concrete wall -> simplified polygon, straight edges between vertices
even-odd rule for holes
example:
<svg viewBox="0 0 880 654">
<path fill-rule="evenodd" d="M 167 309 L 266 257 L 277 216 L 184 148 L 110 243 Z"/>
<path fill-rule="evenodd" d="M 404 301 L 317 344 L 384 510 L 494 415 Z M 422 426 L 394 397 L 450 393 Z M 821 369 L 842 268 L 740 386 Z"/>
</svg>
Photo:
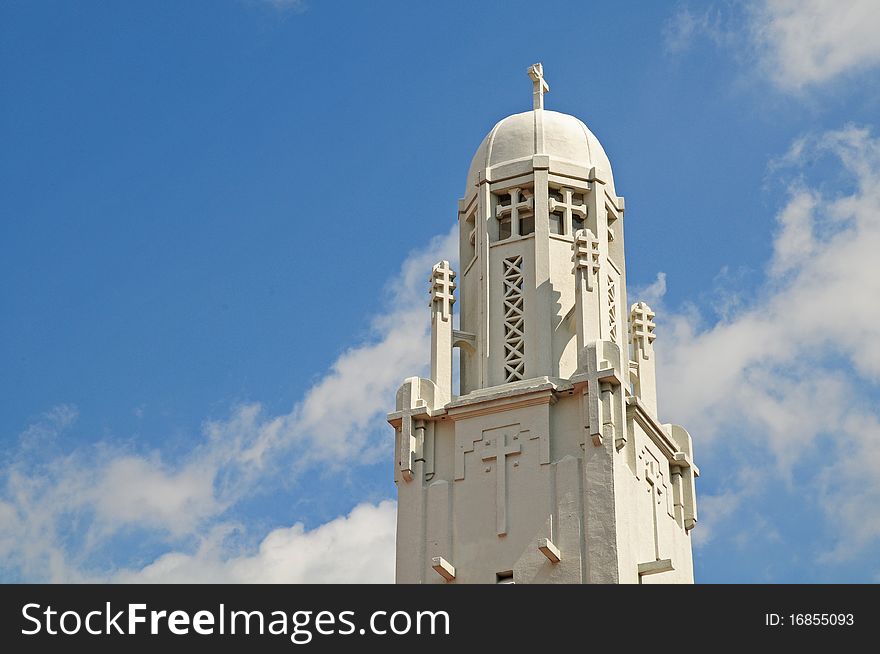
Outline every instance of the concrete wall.
<svg viewBox="0 0 880 654">
<path fill-rule="evenodd" d="M 442 557 L 456 568 L 454 583 L 493 583 L 512 570 L 515 583 L 585 582 L 598 578 L 615 578 L 622 583 L 693 582 L 690 540 L 674 498 L 668 457 L 636 420 L 627 420 L 627 441 L 621 450 L 610 447 L 614 482 L 603 505 L 613 507 L 613 515 L 591 514 L 583 490 L 590 480 L 585 476 L 581 395 L 547 381 L 540 389 L 535 383 L 455 407 L 454 401 L 444 417 L 434 420 L 431 473 L 425 476 L 422 464 L 412 482 L 398 481 L 399 503 L 398 583 L 449 583 L 432 568 L 433 557 Z M 596 521 L 604 521 L 618 542 L 617 559 L 590 558 L 591 549 L 607 547 L 607 541 L 591 542 L 588 533 L 597 533 Z M 639 563 L 670 559 L 674 570 L 639 577 Z M 543 539 L 548 539 L 561 551 L 561 560 L 554 564 L 538 549 Z M 608 456 L 607 450 L 588 444 L 588 455 L 601 458 Z M 589 570 L 596 560 L 610 560 L 610 570 Z M 509 453 L 494 456 L 500 443 Z M 499 525 L 499 513 L 507 515 Z"/>
</svg>

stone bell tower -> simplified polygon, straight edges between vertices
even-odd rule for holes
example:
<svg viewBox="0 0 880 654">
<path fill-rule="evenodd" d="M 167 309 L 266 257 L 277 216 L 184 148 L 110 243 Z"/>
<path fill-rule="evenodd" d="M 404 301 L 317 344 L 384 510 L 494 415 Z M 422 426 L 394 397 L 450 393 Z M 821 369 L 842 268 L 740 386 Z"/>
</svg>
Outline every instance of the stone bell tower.
<svg viewBox="0 0 880 654">
<path fill-rule="evenodd" d="M 624 199 L 616 194 L 609 160 L 594 134 L 577 118 L 544 109 L 544 94 L 549 91 L 540 63 L 527 70 L 533 84 L 533 110 L 507 117 L 496 124 L 477 149 L 467 176 L 464 198 L 459 201 L 460 275 L 445 260 L 434 265 L 430 279 L 432 330 L 430 379 L 408 378 L 397 393 L 396 410 L 387 417 L 395 430 L 395 480 L 398 489 L 397 582 L 408 583 L 693 583 L 690 531 L 696 523 L 695 476 L 691 438 L 684 428 L 657 420 L 653 311 L 640 301 L 627 308 L 624 244 Z M 453 391 L 452 356 L 457 347 L 460 358 L 460 392 Z M 453 326 L 453 307 L 460 306 L 459 329 Z"/>
</svg>

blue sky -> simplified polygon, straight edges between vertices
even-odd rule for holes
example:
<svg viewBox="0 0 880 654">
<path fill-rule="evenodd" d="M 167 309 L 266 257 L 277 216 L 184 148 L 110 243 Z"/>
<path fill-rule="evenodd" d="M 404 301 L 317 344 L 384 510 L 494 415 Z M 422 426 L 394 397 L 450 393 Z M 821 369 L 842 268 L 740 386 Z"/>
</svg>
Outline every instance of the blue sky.
<svg viewBox="0 0 880 654">
<path fill-rule="evenodd" d="M 531 107 L 527 65 L 542 60 L 551 89 L 546 107 L 580 116 L 603 142 L 627 205 L 627 260 L 631 299 L 645 298 L 657 309 L 661 418 L 689 426 L 701 471 L 694 561 L 698 581 L 880 581 L 880 338 L 880 82 L 880 11 L 875 1 L 666 3 L 376 3 L 266 0 L 178 3 L 6 2 L 0 5 L 0 172 L 3 194 L 0 240 L 0 579 L 8 581 L 144 580 L 391 581 L 393 566 L 392 430 L 383 422 L 398 383 L 427 363 L 425 279 L 434 260 L 452 254 L 450 232 L 472 152 L 497 119 Z"/>
</svg>

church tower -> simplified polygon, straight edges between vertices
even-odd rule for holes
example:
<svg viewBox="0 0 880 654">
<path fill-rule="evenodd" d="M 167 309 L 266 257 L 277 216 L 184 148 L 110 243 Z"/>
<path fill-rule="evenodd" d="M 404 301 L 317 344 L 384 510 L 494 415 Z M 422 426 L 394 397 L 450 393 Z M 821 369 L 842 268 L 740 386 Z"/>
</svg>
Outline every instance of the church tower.
<svg viewBox="0 0 880 654">
<path fill-rule="evenodd" d="M 447 261 L 438 262 L 430 273 L 431 378 L 406 378 L 388 420 L 395 429 L 395 480 L 398 490 L 397 583 L 693 583 L 690 531 L 696 523 L 695 476 L 691 438 L 683 427 L 658 421 L 655 376 L 653 311 L 642 301 L 627 308 L 624 244 L 624 199 L 616 193 L 609 159 L 594 134 L 576 117 L 544 109 L 544 94 L 549 91 L 540 63 L 527 70 L 533 85 L 533 110 L 504 118 L 489 132 L 474 155 L 458 207 L 460 271 L 456 274 Z M 458 394 L 453 391 L 453 351 L 460 357 Z M 453 325 L 453 308 L 460 310 L 458 329 Z"/>
</svg>

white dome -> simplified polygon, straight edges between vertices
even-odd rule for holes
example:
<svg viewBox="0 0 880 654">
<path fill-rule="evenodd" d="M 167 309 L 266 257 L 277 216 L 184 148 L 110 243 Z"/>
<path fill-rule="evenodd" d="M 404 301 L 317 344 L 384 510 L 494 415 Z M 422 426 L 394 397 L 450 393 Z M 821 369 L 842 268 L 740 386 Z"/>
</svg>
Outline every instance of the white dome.
<svg viewBox="0 0 880 654">
<path fill-rule="evenodd" d="M 573 116 L 543 109 L 544 150 L 543 154 L 589 168 L 596 167 L 607 172 L 609 186 L 613 189 L 610 161 L 598 140 L 582 121 Z M 496 124 L 483 141 L 475 153 L 467 177 L 465 195 L 472 191 L 479 171 L 499 164 L 530 157 L 535 154 L 535 123 L 533 110 L 506 117 Z"/>
</svg>

